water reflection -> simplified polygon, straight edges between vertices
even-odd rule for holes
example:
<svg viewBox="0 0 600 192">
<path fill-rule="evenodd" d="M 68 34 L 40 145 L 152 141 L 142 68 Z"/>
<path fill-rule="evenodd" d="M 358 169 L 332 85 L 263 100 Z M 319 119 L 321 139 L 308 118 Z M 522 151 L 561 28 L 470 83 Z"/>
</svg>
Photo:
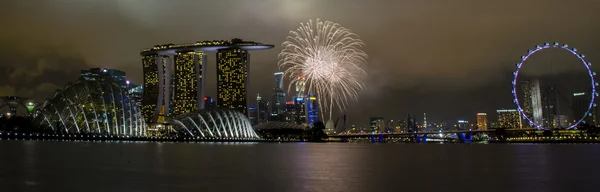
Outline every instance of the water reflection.
<svg viewBox="0 0 600 192">
<path fill-rule="evenodd" d="M 21 177 L 22 182 L 26 185 L 36 185 L 38 184 L 37 180 L 38 174 L 37 175 L 38 167 L 37 162 L 36 148 L 38 144 L 38 142 L 32 141 L 23 141 L 23 150 L 24 154 L 22 158 L 23 158 L 23 163 L 21 167 L 22 171 L 22 179 Z"/>
<path fill-rule="evenodd" d="M 298 143 L 231 143 L 131 143 L 20 141 L 1 141 L 0 149 L 0 186 L 9 191 L 86 191 L 92 188 L 96 191 L 295 191 L 475 191 L 596 191 L 594 180 L 600 177 L 600 170 L 594 168 L 600 160 L 596 152 L 600 149 L 600 145 L 458 145 L 400 144 Z"/>
</svg>

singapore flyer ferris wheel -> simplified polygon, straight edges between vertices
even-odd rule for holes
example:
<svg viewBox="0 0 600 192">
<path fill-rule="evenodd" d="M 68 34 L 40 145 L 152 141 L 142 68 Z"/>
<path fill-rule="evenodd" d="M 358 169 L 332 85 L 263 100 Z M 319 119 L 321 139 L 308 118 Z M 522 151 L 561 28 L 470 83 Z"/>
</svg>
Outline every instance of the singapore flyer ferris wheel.
<svg viewBox="0 0 600 192">
<path fill-rule="evenodd" d="M 585 122 L 586 117 L 592 116 L 592 109 L 597 105 L 593 102 L 598 95 L 596 91 L 598 84 L 595 80 L 596 73 L 591 70 L 591 62 L 585 61 L 585 55 L 578 53 L 576 48 L 569 48 L 567 44 L 560 45 L 560 44 L 556 42 L 552 44 L 546 43 L 542 45 L 536 45 L 535 49 L 529 50 L 527 54 L 521 57 L 521 61 L 516 64 L 516 71 L 512 73 L 514 77 L 512 81 L 512 93 L 514 98 L 513 102 L 517 105 L 517 109 L 523 118 L 530 125 L 539 130 L 546 130 L 550 129 L 544 126 L 541 110 L 536 109 L 535 104 L 532 110 L 532 112 L 526 113 L 517 96 L 517 90 L 519 86 L 517 79 L 523 65 L 528 59 L 532 55 L 544 49 L 561 49 L 569 52 L 578 58 L 585 67 L 590 78 L 590 83 L 591 91 L 589 103 L 582 117 L 574 117 L 575 119 L 574 123 L 564 128 L 567 129 L 576 129 L 578 125 Z M 532 99 L 534 104 L 537 96 L 537 98 L 541 97 L 539 93 L 534 92 L 530 98 L 525 98 L 524 100 Z"/>
</svg>

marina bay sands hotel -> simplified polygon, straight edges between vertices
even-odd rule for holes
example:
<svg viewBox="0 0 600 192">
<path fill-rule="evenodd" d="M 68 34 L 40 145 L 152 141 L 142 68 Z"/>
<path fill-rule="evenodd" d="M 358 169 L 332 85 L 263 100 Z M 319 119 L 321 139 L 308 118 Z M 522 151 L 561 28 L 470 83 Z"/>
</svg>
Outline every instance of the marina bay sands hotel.
<svg viewBox="0 0 600 192">
<path fill-rule="evenodd" d="M 205 82 L 207 63 L 207 52 L 216 52 L 217 82 L 217 99 L 216 103 L 218 108 L 228 108 L 237 110 L 247 115 L 248 108 L 246 91 L 249 82 L 248 75 L 250 64 L 250 51 L 271 49 L 275 46 L 235 38 L 230 40 L 201 41 L 188 44 L 168 44 L 158 45 L 141 51 L 143 70 L 143 95 L 141 105 L 143 115 L 147 123 L 163 123 L 166 116 L 175 116 L 197 111 L 205 108 L 205 90 L 207 86 Z M 173 74 L 170 72 L 174 68 Z"/>
</svg>

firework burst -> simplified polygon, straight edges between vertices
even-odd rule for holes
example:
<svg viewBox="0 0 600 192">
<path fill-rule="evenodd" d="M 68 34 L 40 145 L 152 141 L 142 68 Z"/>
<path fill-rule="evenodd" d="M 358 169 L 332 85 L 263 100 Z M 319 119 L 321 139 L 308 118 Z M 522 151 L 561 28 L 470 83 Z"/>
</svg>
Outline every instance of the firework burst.
<svg viewBox="0 0 600 192">
<path fill-rule="evenodd" d="M 366 65 L 367 54 L 362 49 L 365 45 L 363 41 L 359 39 L 356 34 L 336 23 L 317 19 L 315 23 L 311 20 L 306 23 L 301 23 L 301 26 L 295 31 L 291 31 L 285 42 L 282 45 L 282 50 L 279 56 L 279 67 L 285 69 L 285 75 L 290 81 L 288 91 L 298 81 L 305 81 L 305 89 L 308 94 L 317 94 L 319 107 L 323 112 L 320 114 L 329 113 L 330 120 L 334 109 L 344 111 L 349 100 L 357 100 L 359 92 L 365 89 L 362 79 L 367 75 L 363 69 Z"/>
</svg>

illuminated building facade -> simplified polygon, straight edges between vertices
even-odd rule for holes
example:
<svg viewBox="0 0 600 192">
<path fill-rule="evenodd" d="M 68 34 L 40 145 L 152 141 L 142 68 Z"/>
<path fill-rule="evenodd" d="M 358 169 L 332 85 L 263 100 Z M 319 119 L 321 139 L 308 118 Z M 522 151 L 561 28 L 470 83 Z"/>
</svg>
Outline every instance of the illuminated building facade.
<svg viewBox="0 0 600 192">
<path fill-rule="evenodd" d="M 260 95 L 257 94 L 257 112 L 258 116 L 257 116 L 259 124 L 268 122 L 269 118 L 268 106 L 267 103 L 264 102 L 260 96 Z"/>
<path fill-rule="evenodd" d="M 318 105 L 317 96 L 313 94 L 309 94 L 306 101 L 307 123 L 311 127 L 314 123 L 319 121 L 319 114 Z"/>
<path fill-rule="evenodd" d="M 286 104 L 285 97 L 286 99 L 286 94 L 283 90 L 276 88 L 273 89 L 272 102 L 272 107 L 271 111 L 272 115 L 272 120 L 275 121 L 279 120 L 280 121 L 284 121 L 285 119 L 284 118 L 286 117 L 283 117 L 286 111 Z"/>
<path fill-rule="evenodd" d="M 299 76 L 298 79 L 295 84 L 295 88 L 297 97 L 306 97 L 306 83 L 305 79 L 307 79 L 303 76 Z"/>
<path fill-rule="evenodd" d="M 206 101 L 202 101 L 206 88 L 204 79 L 206 71 L 206 57 L 205 52 L 217 52 L 217 85 L 218 96 L 216 100 L 216 107 L 235 109 L 247 115 L 246 91 L 248 83 L 248 69 L 249 51 L 270 49 L 275 46 L 255 42 L 247 41 L 237 38 L 229 40 L 199 41 L 194 43 L 178 44 L 161 44 L 141 51 L 144 76 L 142 106 L 144 117 L 148 123 L 160 123 L 165 122 L 164 118 L 172 115 L 180 115 L 206 108 L 212 108 Z M 173 60 L 175 70 L 171 78 L 171 60 Z"/>
<path fill-rule="evenodd" d="M 370 120 L 370 132 L 373 133 L 384 133 L 386 124 L 383 117 L 371 117 Z"/>
<path fill-rule="evenodd" d="M 206 57 L 204 53 L 198 52 L 190 51 L 188 52 L 179 52 L 174 55 L 175 66 L 174 77 L 175 75 L 174 82 L 173 115 L 179 115 L 197 111 L 203 108 L 204 101 L 198 98 L 204 98 L 203 84 L 204 84 L 203 78 L 205 73 L 203 67 L 206 62 Z"/>
<path fill-rule="evenodd" d="M 424 128 L 424 129 L 428 127 L 426 115 L 426 113 L 424 113 L 423 121 L 424 119 L 422 128 Z"/>
<path fill-rule="evenodd" d="M 497 127 L 500 128 L 507 128 L 509 129 L 522 128 L 522 126 L 521 113 L 516 109 L 499 109 L 498 111 L 497 109 L 498 119 L 498 123 Z"/>
<path fill-rule="evenodd" d="M 286 107 L 287 105 L 287 110 L 286 115 L 293 123 L 302 125 L 302 124 L 306 125 L 307 123 L 306 110 L 306 106 L 305 99 L 300 97 L 295 97 L 293 101 L 289 102 L 287 102 Z"/>
<path fill-rule="evenodd" d="M 286 111 L 286 94 L 284 90 L 283 89 L 283 72 L 276 72 L 275 74 L 274 72 L 275 82 L 275 87 L 273 88 L 272 97 L 272 107 L 271 111 L 272 115 L 272 120 L 275 121 L 285 121 L 286 119 L 285 115 Z"/>
<path fill-rule="evenodd" d="M 249 53 L 245 50 L 237 48 L 231 48 L 229 49 L 220 49 L 217 53 L 217 107 L 222 108 L 226 108 L 236 110 L 247 115 L 247 92 L 248 71 Z"/>
<path fill-rule="evenodd" d="M 522 102 L 523 109 L 523 113 L 528 117 L 533 118 L 533 114 L 532 99 L 532 87 L 530 83 L 530 81 L 523 81 L 521 85 L 522 91 L 523 89 L 524 98 Z M 523 126 L 530 127 L 530 125 L 529 125 L 525 125 Z"/>
<path fill-rule="evenodd" d="M 542 93 L 540 87 L 540 83 L 539 79 L 532 78 L 529 82 L 529 83 L 531 87 L 531 101 L 532 113 L 533 121 L 540 126 L 544 126 L 543 116 L 542 97 Z"/>
<path fill-rule="evenodd" d="M 476 114 L 477 120 L 477 126 L 478 130 L 487 130 L 488 128 L 487 118 L 487 114 L 485 113 L 478 113 Z"/>
<path fill-rule="evenodd" d="M 157 61 L 159 60 L 160 56 L 156 55 L 147 55 L 142 58 L 143 68 L 143 86 L 142 107 L 141 105 L 142 114 L 146 122 L 147 123 L 151 123 L 156 122 L 157 112 L 157 108 L 159 104 L 160 97 L 159 96 L 162 87 L 159 87 L 160 82 L 161 78 L 159 78 L 158 67 L 159 66 Z"/>
<path fill-rule="evenodd" d="M 283 77 L 284 73 L 282 72 L 276 72 L 275 74 L 274 72 L 275 82 L 275 88 L 277 88 L 283 90 L 284 88 L 283 89 L 284 84 L 283 81 Z"/>
<path fill-rule="evenodd" d="M 252 126 L 257 125 L 258 123 L 258 114 L 257 109 L 253 104 L 249 106 L 248 110 L 249 114 L 248 113 L 248 118 Z"/>
<path fill-rule="evenodd" d="M 164 122 L 164 117 L 169 114 L 171 84 L 170 67 L 171 60 L 169 56 L 152 54 L 143 56 L 142 60 L 144 77 L 142 87 L 143 91 L 142 104 L 142 113 L 146 122 L 149 123 L 160 123 Z"/>
</svg>

